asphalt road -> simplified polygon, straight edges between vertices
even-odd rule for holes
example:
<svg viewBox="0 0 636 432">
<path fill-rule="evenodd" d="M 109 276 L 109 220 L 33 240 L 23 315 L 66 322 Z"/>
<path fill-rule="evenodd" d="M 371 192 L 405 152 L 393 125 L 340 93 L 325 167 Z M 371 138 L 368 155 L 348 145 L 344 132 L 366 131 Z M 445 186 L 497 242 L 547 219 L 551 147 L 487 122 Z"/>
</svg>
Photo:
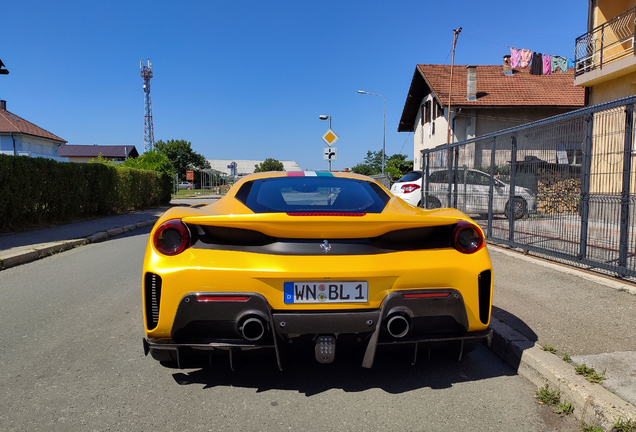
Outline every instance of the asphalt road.
<svg viewBox="0 0 636 432">
<path fill-rule="evenodd" d="M 265 352 L 243 353 L 232 372 L 225 358 L 216 359 L 211 367 L 178 370 L 167 368 L 143 355 L 141 341 L 143 334 L 140 286 L 142 257 L 149 228 L 99 243 L 88 245 L 0 272 L 0 430 L 37 431 L 219 431 L 312 431 L 316 430 L 394 431 L 579 431 L 571 417 L 559 417 L 533 399 L 536 388 L 482 346 L 460 362 L 436 352 L 429 361 L 423 354 L 417 364 L 411 367 L 409 355 L 398 352 L 379 352 L 373 370 L 362 369 L 351 356 L 342 355 L 331 365 L 322 365 L 298 355 L 291 358 L 285 372 L 279 372 L 272 354 Z"/>
</svg>

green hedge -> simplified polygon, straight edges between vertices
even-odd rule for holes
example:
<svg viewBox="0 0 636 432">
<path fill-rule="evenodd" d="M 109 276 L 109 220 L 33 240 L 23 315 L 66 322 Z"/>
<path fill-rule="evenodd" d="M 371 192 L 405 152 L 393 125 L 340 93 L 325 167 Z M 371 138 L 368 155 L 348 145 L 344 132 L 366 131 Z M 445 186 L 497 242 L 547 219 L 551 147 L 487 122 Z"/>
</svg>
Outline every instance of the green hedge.
<svg viewBox="0 0 636 432">
<path fill-rule="evenodd" d="M 76 219 L 120 213 L 167 204 L 171 199 L 172 180 L 166 175 L 151 171 L 112 166 L 99 163 L 69 163 L 40 158 L 0 155 L 0 232 L 42 224 L 66 222 Z"/>
</svg>

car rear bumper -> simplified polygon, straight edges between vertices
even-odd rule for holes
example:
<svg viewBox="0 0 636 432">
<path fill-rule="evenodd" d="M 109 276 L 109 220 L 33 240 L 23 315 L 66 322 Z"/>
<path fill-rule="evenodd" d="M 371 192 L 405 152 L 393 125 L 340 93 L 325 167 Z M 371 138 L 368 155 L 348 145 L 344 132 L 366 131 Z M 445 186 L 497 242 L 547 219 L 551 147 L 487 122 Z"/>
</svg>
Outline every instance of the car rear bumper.
<svg viewBox="0 0 636 432">
<path fill-rule="evenodd" d="M 458 341 L 463 350 L 464 341 L 486 340 L 489 345 L 493 332 L 487 327 L 490 309 L 490 295 L 483 297 L 488 304 L 484 305 L 483 330 L 468 332 L 468 321 L 465 304 L 460 291 L 452 289 L 394 291 L 389 294 L 378 309 L 294 311 L 273 311 L 264 296 L 254 293 L 199 293 L 186 295 L 180 302 L 171 332 L 172 338 L 144 338 L 143 343 L 146 356 L 152 350 L 170 350 L 176 352 L 176 359 L 179 364 L 181 352 L 192 351 L 204 354 L 213 350 L 239 351 L 268 348 L 274 350 L 281 370 L 279 347 L 282 341 L 302 336 L 355 334 L 362 340 L 368 340 L 362 367 L 372 367 L 377 346 L 395 344 L 434 345 L 444 342 Z"/>
</svg>

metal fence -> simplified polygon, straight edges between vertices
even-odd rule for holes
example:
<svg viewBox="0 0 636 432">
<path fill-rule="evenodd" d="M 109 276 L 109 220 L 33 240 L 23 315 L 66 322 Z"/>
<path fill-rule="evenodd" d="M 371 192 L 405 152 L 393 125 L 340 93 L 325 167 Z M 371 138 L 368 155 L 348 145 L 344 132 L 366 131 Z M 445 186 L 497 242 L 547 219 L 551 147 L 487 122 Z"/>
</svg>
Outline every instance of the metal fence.
<svg viewBox="0 0 636 432">
<path fill-rule="evenodd" d="M 636 277 L 636 196 L 636 169 L 632 165 L 632 159 L 636 154 L 632 130 L 636 100 L 634 96 L 501 131 L 461 142 L 422 151 L 423 173 L 422 201 L 428 208 L 455 207 L 469 215 L 483 228 L 488 240 L 623 277 Z"/>
</svg>

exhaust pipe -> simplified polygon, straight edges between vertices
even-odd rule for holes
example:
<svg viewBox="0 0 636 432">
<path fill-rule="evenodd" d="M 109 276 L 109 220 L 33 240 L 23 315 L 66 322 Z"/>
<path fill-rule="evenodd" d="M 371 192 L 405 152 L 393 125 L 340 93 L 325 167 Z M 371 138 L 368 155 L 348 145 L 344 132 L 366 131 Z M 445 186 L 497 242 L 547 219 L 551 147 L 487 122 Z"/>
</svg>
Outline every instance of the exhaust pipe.
<svg viewBox="0 0 636 432">
<path fill-rule="evenodd" d="M 388 318 L 386 326 L 388 332 L 392 337 L 396 338 L 401 338 L 405 336 L 409 332 L 410 326 L 408 319 L 404 316 L 400 314 L 394 314 Z"/>
<path fill-rule="evenodd" d="M 239 328 L 239 330 L 243 338 L 249 341 L 256 341 L 260 339 L 264 336 L 265 332 L 265 324 L 261 318 L 252 316 L 244 320 L 242 324 Z"/>
</svg>

